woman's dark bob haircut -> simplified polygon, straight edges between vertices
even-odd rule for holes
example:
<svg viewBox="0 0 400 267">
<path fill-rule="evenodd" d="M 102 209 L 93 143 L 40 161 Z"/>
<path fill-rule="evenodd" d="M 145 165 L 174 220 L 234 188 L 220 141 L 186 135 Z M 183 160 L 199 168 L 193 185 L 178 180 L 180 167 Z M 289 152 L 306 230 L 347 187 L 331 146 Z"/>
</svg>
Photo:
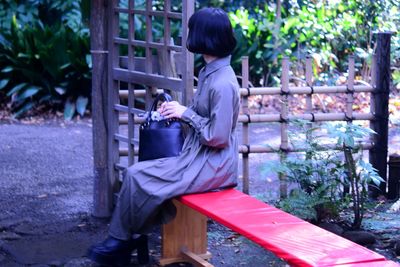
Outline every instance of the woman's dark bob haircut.
<svg viewBox="0 0 400 267">
<path fill-rule="evenodd" d="M 232 53 L 236 45 L 236 40 L 234 36 L 231 23 L 226 13 L 222 9 L 216 8 L 203 8 L 195 13 L 191 16 L 188 23 L 189 31 L 188 37 L 186 45 L 188 50 L 193 53 L 203 54 L 218 57 L 226 57 Z"/>
</svg>

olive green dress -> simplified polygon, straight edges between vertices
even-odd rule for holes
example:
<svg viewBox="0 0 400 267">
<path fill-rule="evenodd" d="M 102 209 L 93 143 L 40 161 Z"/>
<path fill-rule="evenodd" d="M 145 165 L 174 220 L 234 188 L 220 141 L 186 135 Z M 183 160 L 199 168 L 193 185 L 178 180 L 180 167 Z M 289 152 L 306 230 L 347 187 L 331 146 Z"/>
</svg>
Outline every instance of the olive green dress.
<svg viewBox="0 0 400 267">
<path fill-rule="evenodd" d="M 133 233 L 146 233 L 154 224 L 165 223 L 173 218 L 175 209 L 169 200 L 174 197 L 185 194 L 203 192 L 237 185 L 238 167 L 238 142 L 236 132 L 236 127 L 239 110 L 239 88 L 235 74 L 230 65 L 230 56 L 217 59 L 207 64 L 200 72 L 197 92 L 194 96 L 193 104 L 183 113 L 182 120 L 190 126 L 180 156 L 139 162 L 126 169 L 122 186 L 110 226 L 109 234 L 116 238 L 126 240 L 130 238 Z"/>
</svg>

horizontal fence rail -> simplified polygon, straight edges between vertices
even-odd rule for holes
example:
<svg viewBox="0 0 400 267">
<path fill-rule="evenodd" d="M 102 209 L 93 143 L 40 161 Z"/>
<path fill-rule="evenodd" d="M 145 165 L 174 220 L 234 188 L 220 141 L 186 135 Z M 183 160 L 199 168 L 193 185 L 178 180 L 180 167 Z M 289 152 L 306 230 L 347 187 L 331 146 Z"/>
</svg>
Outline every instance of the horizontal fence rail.
<svg viewBox="0 0 400 267">
<path fill-rule="evenodd" d="M 298 94 L 321 94 L 350 93 L 354 92 L 355 93 L 368 92 L 372 93 L 375 89 L 369 85 L 357 85 L 353 87 L 353 90 L 351 90 L 346 86 L 317 86 L 313 87 L 309 86 L 295 87 L 289 87 L 289 90 L 285 94 L 293 95 Z M 240 96 L 266 95 L 278 95 L 283 94 L 282 88 L 278 87 L 253 87 L 248 89 L 244 88 L 240 88 Z M 135 97 L 144 97 L 146 94 L 146 90 L 141 90 L 139 89 L 134 92 Z M 128 90 L 120 90 L 119 93 L 121 99 L 128 99 Z M 165 91 L 161 89 L 157 89 L 156 93 L 161 93 Z"/>
<path fill-rule="evenodd" d="M 374 115 L 370 113 L 353 113 L 352 117 L 348 118 L 346 113 L 308 113 L 310 114 L 288 115 L 286 121 L 305 120 L 313 122 L 330 121 L 343 121 L 366 120 L 374 120 Z M 277 122 L 282 122 L 284 121 L 279 114 L 249 114 L 247 115 L 239 115 L 238 122 L 243 123 L 254 123 Z M 142 124 L 146 119 L 142 116 L 134 116 L 134 124 Z M 119 122 L 121 125 L 128 124 L 128 116 L 119 116 Z M 126 107 L 124 108 L 115 108 L 120 111 L 128 112 L 128 108 Z M 136 113 L 143 114 L 143 110 L 136 110 L 131 113 Z"/>
<path fill-rule="evenodd" d="M 252 145 L 239 145 L 239 153 L 277 153 L 281 151 L 281 146 L 272 146 Z M 331 144 L 327 144 L 322 147 L 318 150 L 321 151 L 336 150 L 340 150 L 343 148 Z M 354 147 L 359 148 L 366 150 L 373 148 L 372 142 L 362 142 L 358 145 Z M 286 152 L 303 152 L 307 149 L 304 147 L 288 147 Z M 124 148 L 119 149 L 120 156 L 128 156 L 128 149 Z M 128 142 L 128 138 L 116 136 L 115 138 L 123 142 Z M 138 155 L 138 147 L 135 147 L 134 151 L 136 156 Z M 134 140 L 130 143 L 138 144 L 138 140 Z"/>
</svg>

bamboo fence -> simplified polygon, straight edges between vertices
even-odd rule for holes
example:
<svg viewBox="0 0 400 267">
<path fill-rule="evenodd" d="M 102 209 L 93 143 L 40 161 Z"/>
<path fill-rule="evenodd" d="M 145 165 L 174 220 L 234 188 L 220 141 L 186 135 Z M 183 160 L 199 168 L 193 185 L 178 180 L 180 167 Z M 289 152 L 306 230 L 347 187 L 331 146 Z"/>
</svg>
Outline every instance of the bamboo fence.
<svg viewBox="0 0 400 267">
<path fill-rule="evenodd" d="M 186 43 L 188 17 L 195 11 L 193 1 L 187 0 L 182 1 L 182 12 L 171 12 L 171 0 L 164 0 L 164 11 L 154 11 L 149 0 L 144 10 L 135 7 L 135 1 L 128 1 L 128 6 L 121 6 L 121 1 L 113 0 L 106 6 L 95 3 L 91 9 L 104 16 L 95 16 L 91 23 L 91 31 L 99 33 L 91 37 L 93 61 L 93 109 L 93 140 L 95 168 L 94 201 L 94 216 L 105 217 L 110 215 L 113 207 L 114 195 L 119 189 L 121 173 L 127 166 L 135 163 L 138 148 L 136 135 L 137 125 L 143 121 L 143 109 L 137 106 L 138 100 L 143 99 L 146 105 L 152 102 L 152 98 L 159 92 L 167 90 L 180 97 L 183 104 L 187 105 L 193 94 L 193 55 L 180 45 L 176 45 L 171 39 L 171 23 L 181 20 L 182 30 L 181 45 Z M 364 148 L 370 149 L 370 162 L 377 167 L 382 177 L 386 180 L 387 136 L 388 112 L 387 105 L 390 76 L 390 33 L 378 34 L 377 42 L 378 46 L 374 62 L 377 62 L 370 83 L 356 84 L 354 78 L 354 57 L 349 59 L 348 83 L 343 86 L 316 86 L 312 84 L 312 62 L 310 58 L 306 58 L 305 77 L 302 86 L 291 86 L 289 71 L 289 60 L 285 57 L 282 62 L 281 86 L 251 88 L 249 81 L 249 59 L 244 57 L 242 63 L 242 83 L 240 91 L 242 99 L 241 113 L 239 120 L 243 127 L 242 143 L 239 148 L 243 162 L 243 191 L 249 193 L 249 153 L 271 153 L 280 150 L 282 159 L 288 154 L 302 149 L 290 147 L 288 139 L 288 125 L 291 120 L 302 119 L 312 122 L 327 121 L 338 121 L 371 120 L 371 127 L 380 135 L 370 143 L 365 143 Z M 261 146 L 252 144 L 249 135 L 249 124 L 265 122 L 280 122 L 280 145 L 276 147 Z M 346 111 L 339 113 L 314 113 L 312 99 L 313 94 L 331 94 L 340 93 L 346 94 Z M 255 95 L 269 95 L 277 97 L 281 102 L 280 114 L 249 114 L 249 97 Z M 353 111 L 354 93 L 367 92 L 372 94 L 371 113 L 358 113 Z M 289 114 L 288 97 L 295 94 L 306 94 L 306 111 L 302 114 Z M 144 16 L 146 23 L 145 40 L 137 40 L 135 36 L 134 16 Z M 152 23 L 155 18 L 161 18 L 164 24 L 162 40 L 153 40 Z M 123 16 L 128 17 L 128 35 L 122 37 L 120 23 Z M 287 191 L 285 177 L 281 177 L 281 195 L 285 196 Z M 145 57 L 141 58 L 135 53 L 139 50 L 144 51 Z M 122 125 L 127 125 L 127 135 L 120 131 Z M 127 48 L 127 54 L 121 54 L 121 47 Z M 123 157 L 127 157 L 127 165 L 120 162 Z"/>
<path fill-rule="evenodd" d="M 290 62 L 288 58 L 284 58 L 282 62 L 282 68 L 281 87 L 269 87 L 249 88 L 249 64 L 248 57 L 243 57 L 242 62 L 242 87 L 239 92 L 242 98 L 241 105 L 241 113 L 238 120 L 242 125 L 242 143 L 239 148 L 239 151 L 242 155 L 243 183 L 243 191 L 249 194 L 249 154 L 254 153 L 275 153 L 280 150 L 281 160 L 287 157 L 287 154 L 291 152 L 301 152 L 303 148 L 295 148 L 290 146 L 288 135 L 288 126 L 289 122 L 297 119 L 307 120 L 311 122 L 336 121 L 344 121 L 351 122 L 357 120 L 374 120 L 373 111 L 368 113 L 359 113 L 353 112 L 354 94 L 363 92 L 368 93 L 372 93 L 374 89 L 373 85 L 364 82 L 360 85 L 355 85 L 354 76 L 355 70 L 354 57 L 350 57 L 347 85 L 333 86 L 312 86 L 312 63 L 311 58 L 307 58 L 305 66 L 306 71 L 304 83 L 308 86 L 290 86 L 289 67 Z M 279 146 L 270 146 L 252 145 L 249 136 L 249 124 L 254 123 L 264 123 L 266 122 L 276 122 L 280 123 L 280 132 L 281 142 Z M 346 108 L 345 112 L 339 113 L 313 113 L 312 94 L 335 94 L 341 93 L 346 94 Z M 248 104 L 248 98 L 255 95 L 268 95 L 280 98 L 281 105 L 281 109 L 280 113 L 272 114 L 250 114 Z M 306 95 L 306 109 L 304 114 L 289 114 L 288 96 L 297 94 L 296 95 L 302 94 Z M 282 196 L 286 195 L 287 188 L 284 176 L 280 177 L 281 183 L 281 188 L 280 192 Z M 361 145 L 364 150 L 373 148 L 371 140 L 365 140 Z M 115 138 L 121 142 L 128 142 L 131 138 L 116 134 Z M 123 116 L 119 116 L 119 122 L 121 125 L 129 123 L 129 117 Z M 117 105 L 114 107 L 121 112 L 127 113 L 129 109 L 127 106 Z M 145 118 L 138 116 L 134 116 L 132 123 L 139 124 L 143 122 Z M 120 90 L 119 95 L 122 100 L 130 96 L 126 90 Z M 145 90 L 135 90 L 135 97 L 145 97 Z M 131 156 L 129 149 L 120 149 L 120 156 Z M 138 140 L 134 139 L 132 143 L 135 149 L 131 153 L 137 156 L 138 150 L 137 146 Z M 334 145 L 328 145 L 325 149 L 335 149 Z M 133 113 L 140 114 L 141 110 L 131 110 Z M 123 170 L 125 166 L 117 165 L 118 169 Z M 129 129 L 134 128 L 129 125 Z"/>
</svg>

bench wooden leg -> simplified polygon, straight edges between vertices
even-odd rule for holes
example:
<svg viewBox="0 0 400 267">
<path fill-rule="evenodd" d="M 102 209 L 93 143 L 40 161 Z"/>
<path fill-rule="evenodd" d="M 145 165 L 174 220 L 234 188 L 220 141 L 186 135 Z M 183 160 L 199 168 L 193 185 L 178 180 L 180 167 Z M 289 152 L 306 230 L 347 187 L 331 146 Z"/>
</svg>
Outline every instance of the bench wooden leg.
<svg viewBox="0 0 400 267">
<path fill-rule="evenodd" d="M 177 209 L 177 217 L 171 222 L 169 224 L 163 225 L 162 234 L 162 257 L 160 260 L 160 265 L 164 266 L 168 264 L 179 262 L 189 262 L 197 266 L 205 266 L 209 267 L 214 266 L 204 260 L 210 259 L 211 255 L 207 250 L 207 217 L 192 209 L 182 204 L 178 201 L 174 200 L 174 203 Z"/>
</svg>

